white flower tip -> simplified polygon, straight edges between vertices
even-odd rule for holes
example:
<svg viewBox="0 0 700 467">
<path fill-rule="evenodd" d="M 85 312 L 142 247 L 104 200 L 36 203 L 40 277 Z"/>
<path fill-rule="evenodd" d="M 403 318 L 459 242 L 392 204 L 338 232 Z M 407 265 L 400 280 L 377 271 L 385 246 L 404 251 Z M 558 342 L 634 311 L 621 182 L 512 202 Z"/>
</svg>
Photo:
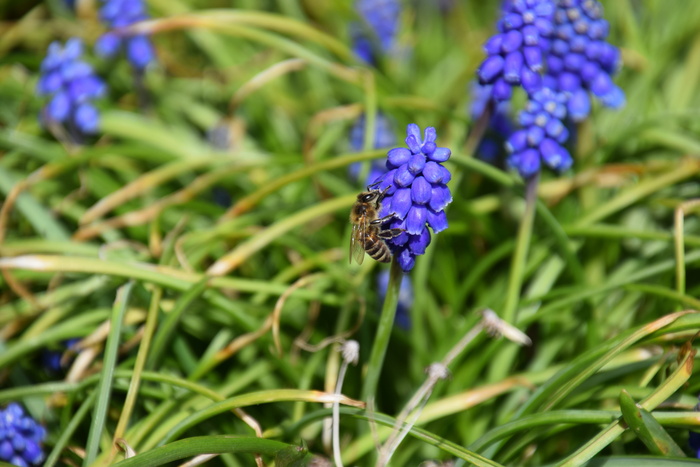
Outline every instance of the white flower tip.
<svg viewBox="0 0 700 467">
<path fill-rule="evenodd" d="M 444 380 L 450 377 L 450 373 L 448 367 L 441 363 L 437 362 L 429 365 L 426 371 L 430 379 L 437 380 Z"/>
<path fill-rule="evenodd" d="M 502 320 L 498 316 L 493 310 L 489 309 L 482 310 L 482 323 L 486 331 L 493 336 L 502 336 L 518 344 L 526 346 L 532 345 L 531 339 L 525 334 L 517 328 Z"/>
<path fill-rule="evenodd" d="M 341 345 L 340 350 L 343 360 L 354 365 L 358 364 L 359 358 L 359 353 L 360 347 L 358 342 L 354 340 L 347 340 Z"/>
</svg>

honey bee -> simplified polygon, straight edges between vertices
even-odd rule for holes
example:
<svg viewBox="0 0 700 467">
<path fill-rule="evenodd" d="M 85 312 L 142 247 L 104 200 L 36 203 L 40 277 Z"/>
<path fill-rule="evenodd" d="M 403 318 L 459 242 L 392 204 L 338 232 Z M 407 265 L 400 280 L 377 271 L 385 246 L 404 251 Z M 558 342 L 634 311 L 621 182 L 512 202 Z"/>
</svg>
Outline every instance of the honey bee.
<svg viewBox="0 0 700 467">
<path fill-rule="evenodd" d="M 390 262 L 392 254 L 384 240 L 396 237 L 402 233 L 404 229 L 395 228 L 389 229 L 382 229 L 382 224 L 395 216 L 394 213 L 379 219 L 378 214 L 381 207 L 381 202 L 389 188 L 389 186 L 382 191 L 375 189 L 370 185 L 365 192 L 359 194 L 350 214 L 350 221 L 352 225 L 352 233 L 350 247 L 350 263 L 353 257 L 358 264 L 362 264 L 365 252 L 377 261 L 385 263 Z"/>
</svg>

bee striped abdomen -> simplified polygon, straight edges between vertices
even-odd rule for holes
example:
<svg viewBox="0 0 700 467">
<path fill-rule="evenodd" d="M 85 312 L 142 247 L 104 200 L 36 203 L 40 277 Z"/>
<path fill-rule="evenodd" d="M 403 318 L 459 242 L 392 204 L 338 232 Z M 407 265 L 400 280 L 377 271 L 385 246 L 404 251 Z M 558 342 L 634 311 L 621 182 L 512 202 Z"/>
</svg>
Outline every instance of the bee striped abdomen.
<svg viewBox="0 0 700 467">
<path fill-rule="evenodd" d="M 364 241 L 364 246 L 366 253 L 375 260 L 379 262 L 388 263 L 391 259 L 391 251 L 383 240 L 377 236 L 370 235 L 366 235 Z"/>
</svg>

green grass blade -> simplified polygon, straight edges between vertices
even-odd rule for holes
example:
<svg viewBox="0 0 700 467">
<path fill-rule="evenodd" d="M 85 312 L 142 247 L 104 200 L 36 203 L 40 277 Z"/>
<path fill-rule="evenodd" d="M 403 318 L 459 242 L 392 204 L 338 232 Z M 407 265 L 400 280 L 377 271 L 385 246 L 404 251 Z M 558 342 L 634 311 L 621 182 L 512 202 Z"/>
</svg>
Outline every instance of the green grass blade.
<svg viewBox="0 0 700 467">
<path fill-rule="evenodd" d="M 97 390 L 98 395 L 88 437 L 85 456 L 83 466 L 86 467 L 92 464 L 97 457 L 100 440 L 105 427 L 117 356 L 123 321 L 127 310 L 130 297 L 135 283 L 131 281 L 121 287 L 118 291 L 110 320 L 110 328 L 106 343 L 99 385 Z"/>
</svg>

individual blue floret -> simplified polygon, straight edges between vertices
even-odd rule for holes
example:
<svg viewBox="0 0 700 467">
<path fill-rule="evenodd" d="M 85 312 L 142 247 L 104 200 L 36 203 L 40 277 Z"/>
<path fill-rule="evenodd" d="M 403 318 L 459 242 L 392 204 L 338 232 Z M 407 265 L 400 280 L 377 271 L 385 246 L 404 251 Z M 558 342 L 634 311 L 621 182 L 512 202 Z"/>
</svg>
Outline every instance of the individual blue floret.
<svg viewBox="0 0 700 467">
<path fill-rule="evenodd" d="M 569 153 L 563 145 L 569 137 L 569 133 L 563 122 L 567 113 L 566 106 L 567 98 L 564 93 L 558 93 L 546 87 L 534 93 L 530 98 L 525 109 L 520 113 L 519 120 L 522 129 L 516 131 L 511 135 L 506 144 L 506 148 L 509 154 L 508 161 L 509 166 L 518 170 L 521 176 L 525 178 L 531 177 L 540 171 L 542 163 L 559 173 L 566 170 L 572 165 L 573 161 Z"/>
<path fill-rule="evenodd" d="M 381 217 L 393 214 L 393 218 L 386 223 L 385 227 L 406 230 L 399 235 L 387 241 L 403 271 L 408 272 L 414 267 L 416 256 L 424 254 L 431 240 L 429 226 L 436 234 L 448 228 L 445 208 L 453 199 L 447 184 L 451 178 L 451 173 L 442 164 L 449 159 L 451 152 L 448 148 L 438 147 L 435 142 L 437 137 L 435 129 L 431 127 L 426 128 L 424 138 L 421 138 L 420 129 L 417 124 L 409 124 L 407 128 L 406 148 L 396 148 L 389 151 L 386 163 L 387 172 L 374 181 L 378 190 L 387 190 L 380 213 Z"/>
<path fill-rule="evenodd" d="M 51 97 L 42 112 L 42 122 L 47 126 L 58 124 L 64 126 L 69 133 L 75 136 L 96 133 L 99 126 L 99 113 L 91 101 L 104 95 L 106 90 L 104 82 L 96 76 L 91 66 L 82 60 L 83 50 L 82 42 L 76 38 L 71 38 L 66 42 L 65 47 L 61 47 L 60 43 L 54 42 L 49 46 L 47 54 L 41 65 L 41 75 L 37 87 L 38 95 Z"/>
<path fill-rule="evenodd" d="M 41 464 L 44 459 L 42 444 L 46 436 L 46 429 L 25 413 L 21 406 L 16 403 L 10 403 L 4 410 L 0 410 L 0 459 L 20 467 L 36 466 Z"/>
<path fill-rule="evenodd" d="M 111 57 L 121 50 L 125 51 L 128 61 L 138 70 L 142 71 L 155 60 L 155 52 L 150 38 L 146 35 L 139 35 L 124 37 L 119 35 L 115 30 L 149 18 L 143 0 L 103 0 L 100 15 L 101 20 L 109 27 L 110 31 L 101 36 L 98 40 L 95 47 L 98 54 L 104 57 Z"/>
</svg>

